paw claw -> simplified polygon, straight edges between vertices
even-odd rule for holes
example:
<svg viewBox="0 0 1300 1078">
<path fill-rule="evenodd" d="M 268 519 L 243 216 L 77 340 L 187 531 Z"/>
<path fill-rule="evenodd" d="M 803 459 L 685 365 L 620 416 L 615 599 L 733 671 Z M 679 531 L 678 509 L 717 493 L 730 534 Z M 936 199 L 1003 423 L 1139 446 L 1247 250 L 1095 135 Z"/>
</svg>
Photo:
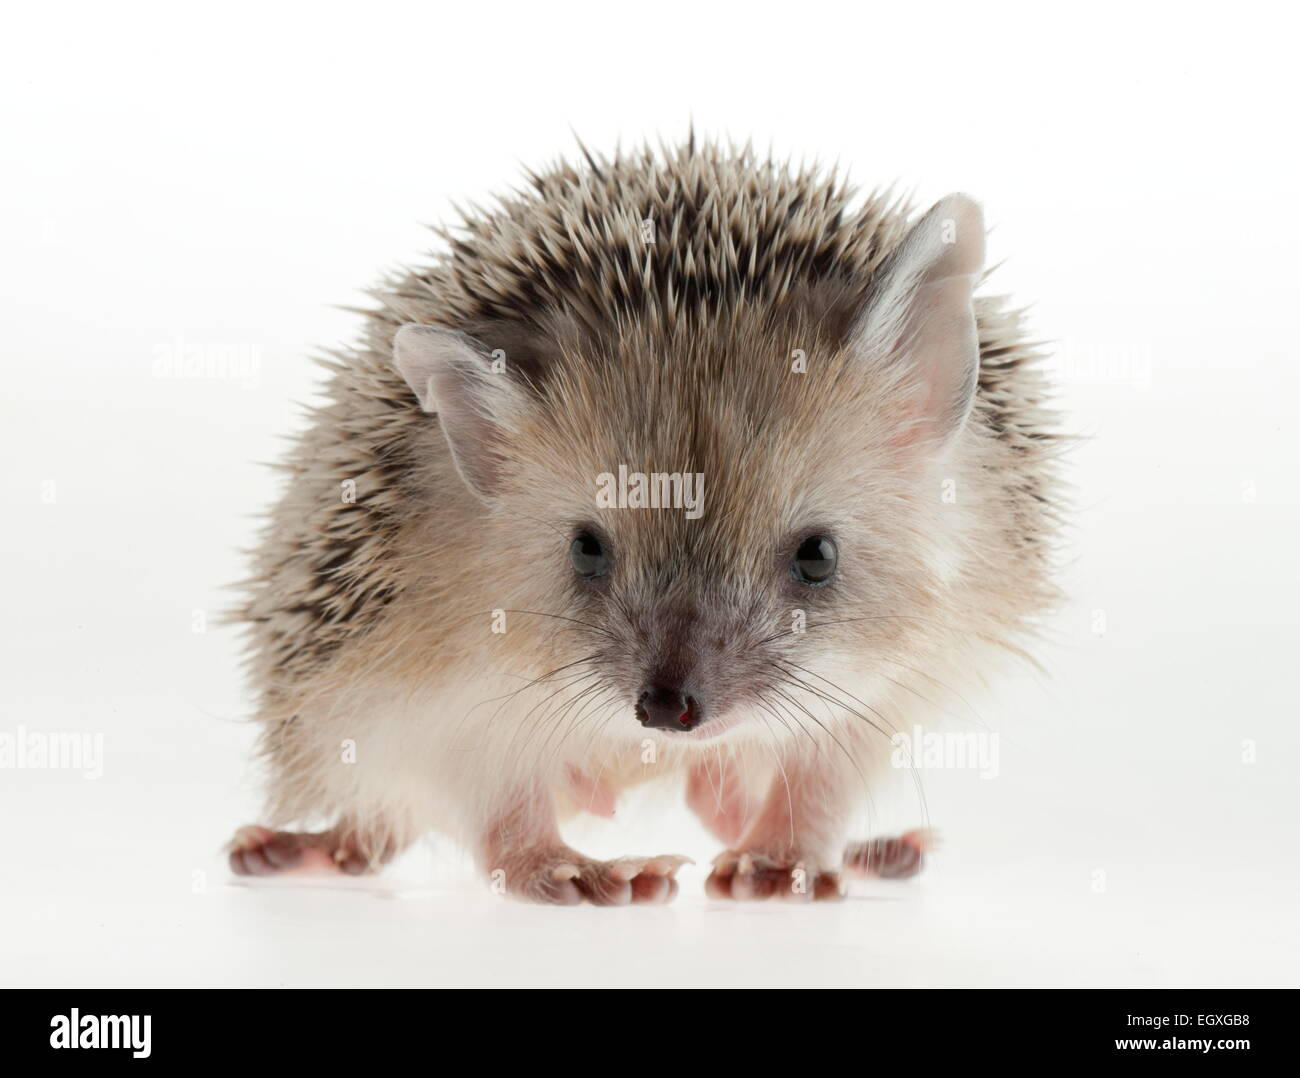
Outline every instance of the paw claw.
<svg viewBox="0 0 1300 1078">
<path fill-rule="evenodd" d="M 684 856 L 672 855 L 663 855 L 647 859 L 643 868 L 643 872 L 674 879 L 676 874 L 683 865 L 694 864 L 693 860 Z"/>
<path fill-rule="evenodd" d="M 607 870 L 609 875 L 614 879 L 628 882 L 640 875 L 644 864 L 644 860 L 623 858 L 609 863 Z"/>
<path fill-rule="evenodd" d="M 256 825 L 245 825 L 238 828 L 228 847 L 232 851 L 252 849 L 262 846 L 273 837 L 274 833 L 270 829 Z"/>
</svg>

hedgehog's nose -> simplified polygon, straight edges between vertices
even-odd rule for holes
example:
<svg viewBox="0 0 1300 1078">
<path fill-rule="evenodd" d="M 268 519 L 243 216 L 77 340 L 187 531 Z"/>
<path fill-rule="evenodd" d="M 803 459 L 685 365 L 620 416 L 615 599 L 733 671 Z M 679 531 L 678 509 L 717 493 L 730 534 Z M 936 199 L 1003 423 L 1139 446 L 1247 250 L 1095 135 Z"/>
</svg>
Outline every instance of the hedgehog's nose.
<svg viewBox="0 0 1300 1078">
<path fill-rule="evenodd" d="M 686 694 L 680 688 L 659 686 L 651 686 L 640 693 L 636 710 L 638 720 L 647 728 L 668 729 L 683 731 L 693 729 L 700 720 L 700 710 L 694 697 Z"/>
</svg>

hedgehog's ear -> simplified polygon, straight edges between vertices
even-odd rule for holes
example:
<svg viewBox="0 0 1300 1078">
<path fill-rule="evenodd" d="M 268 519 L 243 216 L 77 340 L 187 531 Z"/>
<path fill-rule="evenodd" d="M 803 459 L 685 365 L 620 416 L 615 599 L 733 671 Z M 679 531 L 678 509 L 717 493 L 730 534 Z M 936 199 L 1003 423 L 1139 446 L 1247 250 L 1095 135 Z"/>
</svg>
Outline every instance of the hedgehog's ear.
<svg viewBox="0 0 1300 1078">
<path fill-rule="evenodd" d="M 908 427 L 899 440 L 930 451 L 942 450 L 963 426 L 974 402 L 979 370 L 979 347 L 972 295 L 982 270 L 984 257 L 984 225 L 980 207 L 964 194 L 952 194 L 938 202 L 911 229 L 878 271 L 875 287 L 853 336 L 855 349 L 867 364 L 879 365 L 901 377 L 909 396 Z"/>
<path fill-rule="evenodd" d="M 426 412 L 436 413 L 449 444 L 456 467 L 469 488 L 482 499 L 490 498 L 500 487 L 504 462 L 503 449 L 507 438 L 527 403 L 524 394 L 506 371 L 504 362 L 492 358 L 476 341 L 458 332 L 431 326 L 412 324 L 401 327 L 393 342 L 394 363 Z"/>
</svg>

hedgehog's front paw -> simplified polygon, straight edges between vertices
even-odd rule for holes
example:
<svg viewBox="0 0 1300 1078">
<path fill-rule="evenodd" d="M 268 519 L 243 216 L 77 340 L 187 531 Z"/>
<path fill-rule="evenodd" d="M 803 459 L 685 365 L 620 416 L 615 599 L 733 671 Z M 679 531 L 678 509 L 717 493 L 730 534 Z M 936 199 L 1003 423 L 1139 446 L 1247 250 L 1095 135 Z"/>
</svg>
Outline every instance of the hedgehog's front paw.
<svg viewBox="0 0 1300 1078">
<path fill-rule="evenodd" d="M 547 904 L 571 905 L 585 902 L 601 906 L 618 906 L 630 904 L 661 904 L 672 900 L 679 889 L 674 875 L 689 859 L 673 855 L 650 857 L 629 857 L 608 861 L 588 859 L 565 846 L 522 852 L 506 859 L 506 864 L 488 869 L 493 888 L 522 899 Z"/>
<path fill-rule="evenodd" d="M 925 857 L 937 844 L 937 834 L 929 829 L 916 829 L 895 838 L 879 838 L 850 844 L 845 851 L 845 868 L 854 875 L 892 879 L 900 879 L 914 876 L 921 870 Z"/>
<path fill-rule="evenodd" d="M 706 882 L 706 891 L 710 897 L 722 899 L 753 900 L 776 898 L 792 901 L 835 900 L 845 896 L 839 868 L 826 868 L 791 857 L 774 858 L 761 853 L 729 849 L 715 858 L 713 870 Z"/>
<path fill-rule="evenodd" d="M 310 873 L 343 872 L 350 875 L 358 875 L 374 870 L 392 857 L 395 851 L 391 843 L 372 849 L 373 844 L 364 842 L 356 832 L 341 827 L 318 833 L 275 831 L 256 825 L 247 825 L 239 829 L 229 845 L 229 865 L 236 875 L 262 876 L 293 872 Z"/>
</svg>

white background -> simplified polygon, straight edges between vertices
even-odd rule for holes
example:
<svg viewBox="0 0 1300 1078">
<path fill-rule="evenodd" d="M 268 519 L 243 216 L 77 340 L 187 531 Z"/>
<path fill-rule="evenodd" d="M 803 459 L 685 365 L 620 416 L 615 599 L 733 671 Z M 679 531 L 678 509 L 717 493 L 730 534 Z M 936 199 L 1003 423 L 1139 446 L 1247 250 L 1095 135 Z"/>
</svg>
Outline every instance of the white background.
<svg viewBox="0 0 1300 1078">
<path fill-rule="evenodd" d="M 781 4 L 286 6 L 261 4 L 28 6 L 8 14 L 0 58 L 5 572 L 0 729 L 102 732 L 104 776 L 0 769 L 0 982 L 17 985 L 548 984 L 1186 985 L 1297 984 L 1297 521 L 1295 37 L 1264 7 L 1043 7 Z M 225 871 L 221 843 L 259 807 L 236 638 L 226 629 L 194 633 L 195 611 L 216 615 L 276 484 L 269 470 L 319 377 L 306 356 L 355 335 L 364 287 L 435 242 L 421 226 L 519 180 L 522 167 L 576 154 L 573 130 L 596 149 L 683 136 L 692 117 L 698 131 L 845 165 L 864 187 L 897 181 L 923 204 L 959 188 L 985 203 L 996 287 L 1034 304 L 1033 325 L 1050 341 L 1068 429 L 1088 437 L 1069 463 L 1077 513 L 1069 540 L 1068 605 L 1054 621 L 1044 676 L 1013 670 L 976 706 L 1001 739 L 1000 776 L 925 772 L 930 819 L 946 840 L 928 873 L 907 884 L 875 884 L 830 908 L 726 907 L 702 899 L 703 868 L 686 871 L 678 904 L 659 910 L 530 909 L 486 894 L 456 852 L 433 844 L 365 883 L 236 885 Z M 633 812 L 586 840 L 592 852 L 712 851 L 682 810 Z M 191 343 L 240 349 L 257 360 L 252 381 L 155 378 L 156 359 Z M 919 822 L 916 804 L 899 805 L 899 821 Z"/>
</svg>

